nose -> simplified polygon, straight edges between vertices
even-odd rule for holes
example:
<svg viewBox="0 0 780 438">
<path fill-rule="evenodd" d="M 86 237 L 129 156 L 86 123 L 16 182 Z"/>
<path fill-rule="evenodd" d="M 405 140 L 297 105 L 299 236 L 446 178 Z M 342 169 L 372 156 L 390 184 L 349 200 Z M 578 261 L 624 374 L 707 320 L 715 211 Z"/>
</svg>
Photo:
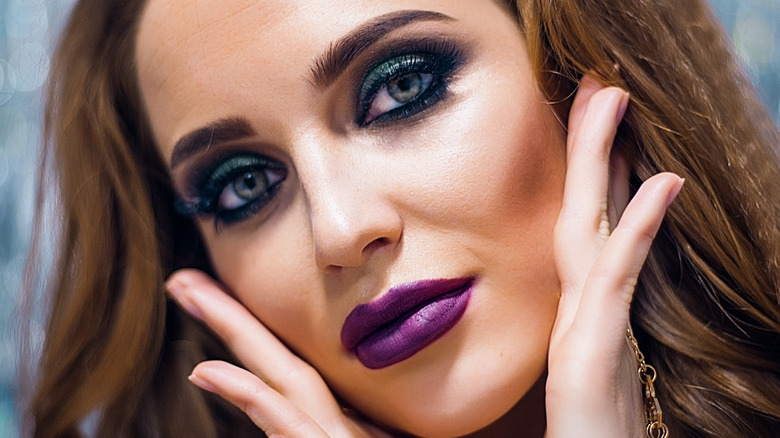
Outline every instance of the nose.
<svg viewBox="0 0 780 438">
<path fill-rule="evenodd" d="M 382 173 L 370 170 L 371 166 L 360 166 L 361 161 L 348 160 L 349 166 L 337 166 L 334 162 L 322 163 L 305 178 L 301 175 L 310 219 L 315 257 L 318 268 L 325 272 L 339 272 L 341 268 L 362 266 L 374 254 L 381 251 L 391 251 L 400 241 L 403 229 L 403 223 L 398 210 L 386 193 L 387 188 L 381 183 Z"/>
</svg>

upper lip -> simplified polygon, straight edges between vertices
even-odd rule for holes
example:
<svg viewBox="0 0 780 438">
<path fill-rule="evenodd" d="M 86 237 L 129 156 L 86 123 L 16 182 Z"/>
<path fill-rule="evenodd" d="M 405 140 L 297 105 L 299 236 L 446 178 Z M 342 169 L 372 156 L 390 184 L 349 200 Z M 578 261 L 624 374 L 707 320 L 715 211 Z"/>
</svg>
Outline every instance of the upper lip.
<svg viewBox="0 0 780 438">
<path fill-rule="evenodd" d="M 417 309 L 427 302 L 446 293 L 459 289 L 463 289 L 473 281 L 472 277 L 429 280 L 423 280 L 400 284 L 389 289 L 384 295 L 373 301 L 356 306 L 346 318 L 341 331 L 341 342 L 349 350 L 353 350 L 360 342 L 379 329 L 404 315 Z"/>
</svg>

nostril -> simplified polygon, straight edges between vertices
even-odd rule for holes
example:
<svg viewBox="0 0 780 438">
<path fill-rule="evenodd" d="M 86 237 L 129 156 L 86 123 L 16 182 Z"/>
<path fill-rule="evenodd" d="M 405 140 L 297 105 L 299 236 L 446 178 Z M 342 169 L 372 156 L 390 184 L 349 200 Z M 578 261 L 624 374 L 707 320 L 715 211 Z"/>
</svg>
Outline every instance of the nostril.
<svg viewBox="0 0 780 438">
<path fill-rule="evenodd" d="M 330 265 L 324 268 L 324 272 L 327 274 L 337 274 L 341 272 L 343 268 L 340 266 L 334 265 Z"/>
<path fill-rule="evenodd" d="M 384 207 L 380 204 L 367 211 L 347 205 L 341 207 L 333 202 L 327 202 L 320 197 L 316 199 L 319 203 L 312 208 L 310 219 L 314 254 L 317 266 L 322 272 L 337 273 L 342 272 L 341 268 L 351 268 L 360 266 L 373 257 L 374 253 L 392 253 L 395 246 L 401 242 L 403 224 L 394 207 Z"/>
<path fill-rule="evenodd" d="M 390 243 L 389 239 L 385 237 L 381 237 L 376 239 L 372 241 L 367 245 L 363 248 L 363 253 L 371 252 L 372 251 L 380 248 Z"/>
</svg>

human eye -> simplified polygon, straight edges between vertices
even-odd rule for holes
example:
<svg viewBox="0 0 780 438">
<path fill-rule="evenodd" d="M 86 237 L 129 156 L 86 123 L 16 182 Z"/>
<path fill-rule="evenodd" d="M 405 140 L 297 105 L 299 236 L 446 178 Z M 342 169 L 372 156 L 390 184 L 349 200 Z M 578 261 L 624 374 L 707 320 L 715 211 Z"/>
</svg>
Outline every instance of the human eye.
<svg viewBox="0 0 780 438">
<path fill-rule="evenodd" d="M 264 156 L 253 154 L 239 154 L 222 159 L 198 174 L 188 191 L 190 195 L 177 201 L 177 210 L 184 215 L 213 216 L 217 225 L 237 223 L 261 211 L 274 197 L 287 174 L 285 166 L 281 163 Z"/>
<path fill-rule="evenodd" d="M 364 77 L 359 89 L 357 120 L 358 126 L 367 126 L 373 122 L 392 121 L 410 117 L 431 107 L 441 100 L 446 94 L 448 84 L 452 76 L 464 62 L 464 54 L 455 44 L 447 41 L 433 41 L 418 44 L 412 43 L 402 53 L 386 57 L 381 61 L 372 65 Z"/>
</svg>

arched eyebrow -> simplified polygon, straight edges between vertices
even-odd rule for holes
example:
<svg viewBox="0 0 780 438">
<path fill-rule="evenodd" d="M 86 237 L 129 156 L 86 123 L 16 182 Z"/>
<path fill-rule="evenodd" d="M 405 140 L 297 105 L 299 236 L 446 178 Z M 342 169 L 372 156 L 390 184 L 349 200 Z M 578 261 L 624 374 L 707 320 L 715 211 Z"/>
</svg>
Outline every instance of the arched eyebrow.
<svg viewBox="0 0 780 438">
<path fill-rule="evenodd" d="M 372 18 L 330 45 L 326 52 L 317 57 L 311 70 L 311 83 L 320 88 L 325 88 L 338 78 L 357 56 L 377 41 L 392 31 L 420 21 L 449 21 L 455 19 L 439 12 L 416 10 L 403 10 L 388 13 Z M 169 166 L 171 171 L 189 157 L 211 146 L 256 135 L 248 120 L 238 117 L 224 118 L 184 135 L 174 146 Z"/>
<path fill-rule="evenodd" d="M 191 132 L 182 137 L 174 146 L 169 166 L 171 171 L 189 157 L 197 153 L 214 145 L 254 136 L 255 132 L 248 120 L 240 117 L 232 117 L 230 118 L 222 119 Z"/>
<path fill-rule="evenodd" d="M 449 21 L 454 19 L 444 14 L 432 11 L 412 10 L 401 10 L 392 12 L 378 16 L 366 22 L 332 44 L 325 53 L 317 58 L 311 70 L 311 82 L 320 89 L 324 89 L 337 79 L 340 75 L 358 55 L 382 37 L 395 30 L 413 23 L 423 21 Z"/>
</svg>

